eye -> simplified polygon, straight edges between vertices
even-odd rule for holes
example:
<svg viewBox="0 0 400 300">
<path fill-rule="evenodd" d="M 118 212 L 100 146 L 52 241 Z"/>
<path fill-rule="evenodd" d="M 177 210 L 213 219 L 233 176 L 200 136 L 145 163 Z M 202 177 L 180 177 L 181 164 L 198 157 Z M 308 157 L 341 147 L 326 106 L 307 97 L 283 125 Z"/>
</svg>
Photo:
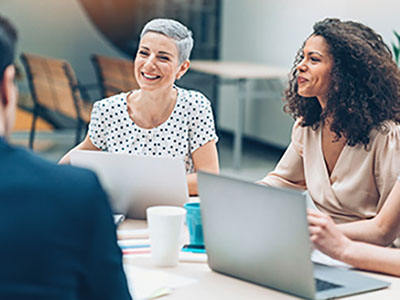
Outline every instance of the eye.
<svg viewBox="0 0 400 300">
<path fill-rule="evenodd" d="M 169 61 L 170 60 L 168 56 L 159 56 L 159 59 L 162 61 Z"/>
<path fill-rule="evenodd" d="M 141 50 L 140 49 L 139 54 L 143 56 L 148 56 L 149 55 L 147 51 L 143 50 Z"/>
<path fill-rule="evenodd" d="M 310 60 L 313 62 L 318 62 L 321 60 L 319 58 L 315 57 L 310 57 Z"/>
</svg>

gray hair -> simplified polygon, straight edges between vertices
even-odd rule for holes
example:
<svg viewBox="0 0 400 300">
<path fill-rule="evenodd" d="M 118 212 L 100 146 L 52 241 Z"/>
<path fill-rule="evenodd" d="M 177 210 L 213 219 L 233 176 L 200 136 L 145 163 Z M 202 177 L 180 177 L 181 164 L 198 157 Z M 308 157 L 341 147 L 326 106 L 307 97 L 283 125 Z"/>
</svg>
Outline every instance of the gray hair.
<svg viewBox="0 0 400 300">
<path fill-rule="evenodd" d="M 192 32 L 185 26 L 179 22 L 175 20 L 171 19 L 163 19 L 154 19 L 148 22 L 144 27 L 140 35 L 140 40 L 148 32 L 154 32 L 162 34 L 175 40 L 178 49 L 179 59 L 179 64 L 181 64 L 185 61 L 189 59 L 191 51 L 193 47 L 194 42 L 192 36 Z"/>
</svg>

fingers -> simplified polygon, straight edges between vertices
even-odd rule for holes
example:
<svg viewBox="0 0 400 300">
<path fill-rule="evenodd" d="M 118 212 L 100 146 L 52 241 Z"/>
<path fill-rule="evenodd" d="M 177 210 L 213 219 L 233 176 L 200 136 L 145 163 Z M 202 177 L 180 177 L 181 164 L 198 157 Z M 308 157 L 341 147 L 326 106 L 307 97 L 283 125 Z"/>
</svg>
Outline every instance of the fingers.
<svg viewBox="0 0 400 300">
<path fill-rule="evenodd" d="M 314 209 L 307 208 L 309 209 L 307 209 L 307 213 L 309 216 L 320 217 L 327 216 L 327 215 L 321 212 Z"/>
<path fill-rule="evenodd" d="M 307 209 L 307 213 L 308 215 L 312 215 L 317 216 L 317 215 L 321 215 L 323 214 L 318 211 L 314 209 L 308 208 Z"/>
<path fill-rule="evenodd" d="M 309 231 L 310 235 L 316 235 L 320 233 L 321 233 L 322 229 L 320 226 L 309 226 L 308 229 L 309 227 Z"/>
<path fill-rule="evenodd" d="M 318 235 L 310 235 L 310 240 L 312 244 L 315 248 L 319 248 L 319 243 L 318 243 L 320 240 L 322 238 Z"/>
<path fill-rule="evenodd" d="M 329 226 L 330 222 L 330 220 L 324 215 L 320 214 L 316 216 L 312 215 L 308 215 L 307 218 L 309 225 L 323 227 L 321 228 L 326 228 Z"/>
</svg>

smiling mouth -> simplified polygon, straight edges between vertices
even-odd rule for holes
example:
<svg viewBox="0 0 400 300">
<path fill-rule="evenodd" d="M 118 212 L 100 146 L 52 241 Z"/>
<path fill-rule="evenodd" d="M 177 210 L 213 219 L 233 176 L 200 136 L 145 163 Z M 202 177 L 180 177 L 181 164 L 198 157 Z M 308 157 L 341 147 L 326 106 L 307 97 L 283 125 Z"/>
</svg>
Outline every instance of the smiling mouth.
<svg viewBox="0 0 400 300">
<path fill-rule="evenodd" d="M 152 80 L 158 79 L 162 77 L 158 75 L 153 75 L 147 74 L 143 72 L 141 72 L 142 76 L 147 79 Z"/>
<path fill-rule="evenodd" d="M 302 84 L 308 81 L 308 80 L 303 77 L 298 77 L 297 80 L 298 84 Z"/>
</svg>

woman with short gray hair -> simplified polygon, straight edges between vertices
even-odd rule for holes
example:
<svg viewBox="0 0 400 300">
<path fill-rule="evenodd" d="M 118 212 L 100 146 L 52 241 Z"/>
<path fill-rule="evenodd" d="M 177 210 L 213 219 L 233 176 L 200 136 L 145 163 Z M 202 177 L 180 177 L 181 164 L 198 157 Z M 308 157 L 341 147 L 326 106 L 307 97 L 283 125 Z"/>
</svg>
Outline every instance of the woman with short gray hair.
<svg viewBox="0 0 400 300">
<path fill-rule="evenodd" d="M 178 49 L 179 57 L 179 62 L 180 64 L 189 59 L 193 47 L 193 43 L 192 33 L 187 27 L 176 21 L 171 19 L 154 19 L 146 24 L 142 30 L 140 37 L 141 39 L 147 32 L 154 32 L 162 34 L 175 40 Z"/>
<path fill-rule="evenodd" d="M 174 82 L 183 76 L 187 71 L 190 65 L 189 57 L 193 46 L 192 32 L 188 28 L 177 21 L 170 19 L 153 19 L 145 25 L 140 36 L 140 43 L 136 55 L 134 67 L 134 73 L 140 89 L 119 94 L 99 101 L 94 104 L 88 133 L 84 141 L 64 156 L 59 163 L 70 163 L 69 154 L 75 150 L 97 150 L 118 153 L 126 153 L 139 156 L 174 157 L 184 160 L 186 169 L 189 195 L 197 195 L 197 181 L 196 170 L 202 170 L 215 173 L 219 172 L 218 156 L 216 146 L 218 139 L 216 134 L 210 101 L 200 92 L 177 87 Z"/>
</svg>

